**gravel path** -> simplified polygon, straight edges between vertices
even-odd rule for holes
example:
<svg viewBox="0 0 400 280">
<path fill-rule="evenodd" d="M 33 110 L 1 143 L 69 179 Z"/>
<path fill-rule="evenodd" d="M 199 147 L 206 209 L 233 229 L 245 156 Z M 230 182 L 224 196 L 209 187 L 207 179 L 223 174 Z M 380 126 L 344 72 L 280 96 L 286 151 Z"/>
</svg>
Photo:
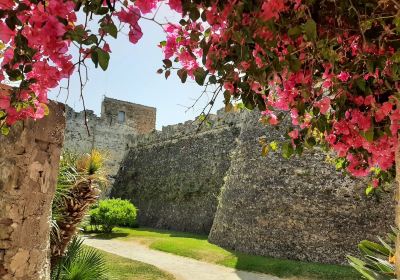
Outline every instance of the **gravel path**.
<svg viewBox="0 0 400 280">
<path fill-rule="evenodd" d="M 142 245 L 132 242 L 126 242 L 114 240 L 108 240 L 92 239 L 86 238 L 84 244 L 121 256 L 127 258 L 150 264 L 170 273 L 175 276 L 176 280 L 279 280 L 280 278 L 264 274 L 241 271 L 221 266 L 203 262 L 192 259 L 150 249 Z"/>
</svg>

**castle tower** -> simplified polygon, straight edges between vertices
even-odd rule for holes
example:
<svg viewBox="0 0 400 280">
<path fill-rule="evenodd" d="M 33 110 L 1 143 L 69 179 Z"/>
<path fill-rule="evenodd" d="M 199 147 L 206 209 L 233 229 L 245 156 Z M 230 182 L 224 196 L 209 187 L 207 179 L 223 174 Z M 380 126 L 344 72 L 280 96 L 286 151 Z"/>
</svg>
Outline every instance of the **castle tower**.
<svg viewBox="0 0 400 280">
<path fill-rule="evenodd" d="M 119 100 L 107 97 L 105 97 L 102 103 L 101 114 L 101 118 L 112 126 L 114 124 L 125 125 L 132 128 L 132 132 L 139 134 L 144 134 L 149 133 L 155 129 L 156 113 L 156 108 L 146 106 L 142 105 Z"/>
<path fill-rule="evenodd" d="M 74 153 L 85 153 L 89 152 L 94 148 L 104 152 L 107 156 L 106 167 L 111 176 L 115 175 L 119 168 L 121 162 L 129 148 L 132 137 L 139 134 L 146 134 L 155 130 L 156 112 L 156 108 L 105 97 L 102 103 L 101 113 L 100 117 L 96 116 L 93 111 L 89 110 L 85 112 L 74 112 L 72 108 L 66 106 L 66 126 L 64 148 Z M 85 124 L 85 116 L 86 116 L 88 127 Z M 89 129 L 90 135 L 88 134 L 87 129 Z"/>
</svg>

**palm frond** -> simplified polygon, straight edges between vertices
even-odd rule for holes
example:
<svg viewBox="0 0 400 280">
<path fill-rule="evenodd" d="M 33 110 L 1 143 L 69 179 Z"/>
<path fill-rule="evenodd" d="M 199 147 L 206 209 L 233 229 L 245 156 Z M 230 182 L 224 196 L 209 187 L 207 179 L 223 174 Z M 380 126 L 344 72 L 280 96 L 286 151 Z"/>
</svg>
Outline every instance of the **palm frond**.
<svg viewBox="0 0 400 280">
<path fill-rule="evenodd" d="M 83 239 L 78 237 L 74 237 L 69 246 L 65 255 L 52 270 L 52 280 L 104 280 L 108 279 L 108 271 L 104 257 L 99 251 L 93 248 L 87 248 L 83 246 Z"/>
</svg>

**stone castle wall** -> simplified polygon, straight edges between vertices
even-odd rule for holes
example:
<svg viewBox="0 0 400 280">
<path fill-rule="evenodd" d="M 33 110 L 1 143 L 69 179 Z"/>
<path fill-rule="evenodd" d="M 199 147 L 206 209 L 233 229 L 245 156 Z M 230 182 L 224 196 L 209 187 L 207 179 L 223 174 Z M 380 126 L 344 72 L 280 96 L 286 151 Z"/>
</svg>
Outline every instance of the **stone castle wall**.
<svg viewBox="0 0 400 280">
<path fill-rule="evenodd" d="M 129 150 L 129 147 L 132 136 L 150 132 L 155 129 L 156 109 L 151 107 L 135 104 L 106 97 L 102 104 L 102 113 L 100 117 L 96 116 L 93 111 L 88 110 L 86 112 L 76 112 L 71 108 L 66 105 L 66 125 L 64 149 L 77 153 L 86 153 L 95 148 L 103 152 L 106 156 L 106 165 L 107 173 L 112 176 L 116 175 L 121 162 Z M 125 118 L 123 122 L 118 119 L 118 112 L 124 112 Z M 85 124 L 85 116 L 87 120 L 87 128 Z"/>
<path fill-rule="evenodd" d="M 363 239 L 383 235 L 394 221 L 394 210 L 388 205 L 394 205 L 391 194 L 383 195 L 380 201 L 366 198 L 363 193 L 364 183 L 341 174 L 332 166 L 326 163 L 324 154 L 314 150 L 307 155 L 286 160 L 277 154 L 271 153 L 266 157 L 261 157 L 258 137 L 265 136 L 271 141 L 283 139 L 283 131 L 262 127 L 258 122 L 258 112 L 238 115 L 220 114 L 212 117 L 212 125 L 198 132 L 195 124 L 187 123 L 163 128 L 163 131 L 140 136 L 131 136 L 131 148 L 120 169 L 111 196 L 131 199 L 139 209 L 139 224 L 152 227 L 208 233 L 211 227 L 209 241 L 227 248 L 248 253 L 283 258 L 332 263 L 343 263 L 347 253 L 356 254 L 358 242 Z"/>
<path fill-rule="evenodd" d="M 208 234 L 211 228 L 218 203 L 218 198 L 224 177 L 230 165 L 229 154 L 236 144 L 235 140 L 240 133 L 235 116 L 228 117 L 214 116 L 211 121 L 212 125 L 198 131 L 199 123 L 188 122 L 184 124 L 164 127 L 162 131 L 145 135 L 132 139 L 132 148 L 122 164 L 117 179 L 111 192 L 111 196 L 131 199 L 138 208 L 138 223 L 143 226 Z"/>
<path fill-rule="evenodd" d="M 220 197 L 220 201 L 209 237 L 210 241 L 223 247 L 247 253 L 283 258 L 329 263 L 346 263 L 346 254 L 358 255 L 357 244 L 364 239 L 375 240 L 377 235 L 385 235 L 394 223 L 394 202 L 392 193 L 383 194 L 379 200 L 365 197 L 366 182 L 345 176 L 325 161 L 326 155 L 321 151 L 316 150 L 308 151 L 302 156 L 285 159 L 279 154 L 271 153 L 266 157 L 261 156 L 257 137 L 264 136 L 270 141 L 282 139 L 283 131 L 270 127 L 262 127 L 255 116 L 249 115 L 242 124 L 237 146 L 232 154 L 230 167 Z"/>
</svg>

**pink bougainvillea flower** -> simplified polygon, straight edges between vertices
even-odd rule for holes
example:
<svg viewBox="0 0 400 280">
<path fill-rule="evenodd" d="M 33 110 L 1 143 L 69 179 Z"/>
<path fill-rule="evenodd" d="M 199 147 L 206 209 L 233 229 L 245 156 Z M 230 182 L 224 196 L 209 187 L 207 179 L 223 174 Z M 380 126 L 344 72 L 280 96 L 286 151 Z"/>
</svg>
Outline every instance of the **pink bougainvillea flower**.
<svg viewBox="0 0 400 280">
<path fill-rule="evenodd" d="M 150 13 L 157 5 L 158 0 L 136 0 L 135 2 L 135 6 L 139 8 L 142 13 L 145 14 Z"/>
<path fill-rule="evenodd" d="M 132 26 L 131 26 L 130 30 L 128 34 L 129 38 L 129 41 L 134 44 L 135 44 L 140 40 L 143 35 L 142 31 L 139 25 L 137 24 Z"/>
<path fill-rule="evenodd" d="M 15 31 L 13 31 L 10 29 L 8 27 L 4 22 L 0 21 L 0 41 L 1 41 L 6 44 L 14 37 L 15 33 Z"/>
<path fill-rule="evenodd" d="M 269 121 L 269 124 L 273 125 L 277 125 L 279 122 L 277 116 L 274 114 L 270 114 L 268 121 Z"/>
<path fill-rule="evenodd" d="M 316 108 L 317 106 L 320 110 L 321 114 L 326 114 L 328 111 L 329 110 L 331 101 L 330 98 L 326 97 L 324 98 L 316 104 Z"/>
<path fill-rule="evenodd" d="M 224 85 L 224 87 L 228 92 L 233 93 L 234 93 L 235 89 L 234 90 L 234 85 L 230 82 L 225 82 Z"/>
<path fill-rule="evenodd" d="M 350 76 L 351 75 L 347 72 L 342 71 L 338 76 L 337 74 L 337 78 L 343 82 L 345 82 L 349 80 Z"/>
<path fill-rule="evenodd" d="M 375 119 L 377 122 L 381 122 L 383 119 L 387 117 L 392 110 L 393 107 L 392 103 L 388 102 L 385 102 L 375 113 Z"/>
<path fill-rule="evenodd" d="M 169 0 L 168 3 L 169 7 L 179 13 L 182 13 L 182 0 Z"/>
<path fill-rule="evenodd" d="M 296 129 L 292 131 L 287 134 L 293 139 L 297 139 L 299 136 L 299 131 Z"/>
<path fill-rule="evenodd" d="M 279 14 L 285 10 L 286 10 L 285 1 L 283 0 L 266 0 L 262 5 L 262 16 L 263 20 L 267 21 L 271 19 L 279 19 Z"/>
</svg>

